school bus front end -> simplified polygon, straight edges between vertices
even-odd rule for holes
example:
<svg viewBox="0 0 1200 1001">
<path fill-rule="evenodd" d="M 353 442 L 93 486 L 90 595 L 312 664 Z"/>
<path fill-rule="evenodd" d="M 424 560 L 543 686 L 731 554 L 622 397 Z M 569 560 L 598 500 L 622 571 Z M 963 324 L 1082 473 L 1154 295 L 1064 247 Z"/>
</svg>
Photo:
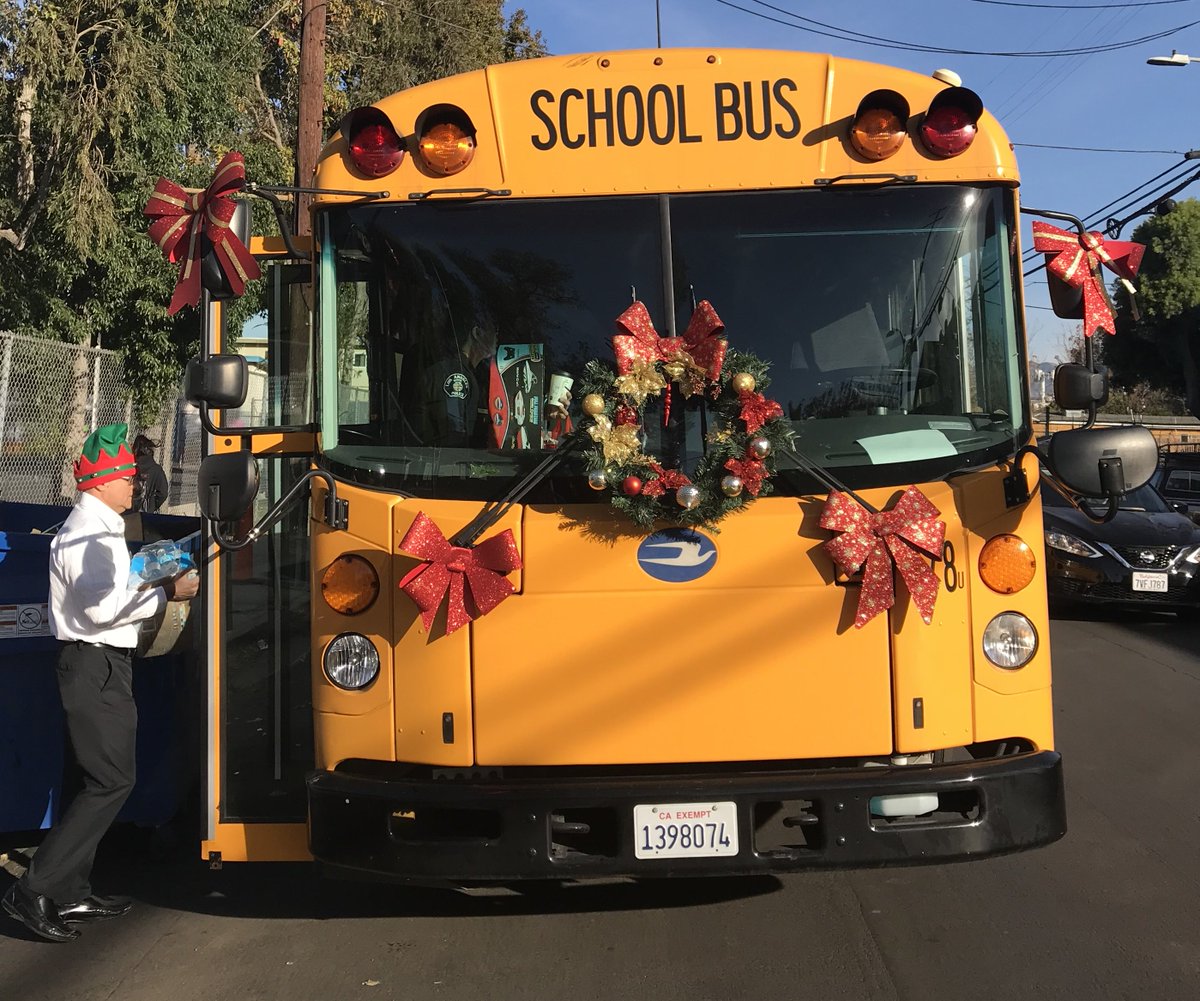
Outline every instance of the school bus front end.
<svg viewBox="0 0 1200 1001">
<path fill-rule="evenodd" d="M 1000 126 L 964 92 L 912 74 L 809 54 L 655 50 L 513 63 L 394 95 L 346 126 L 322 155 L 313 223 L 320 409 L 316 465 L 336 479 L 347 527 L 312 523 L 312 636 L 315 769 L 307 781 L 309 851 L 329 868 L 412 881 L 758 872 L 959 860 L 1047 844 L 1065 832 L 1061 762 L 1055 750 L 1037 462 L 1019 456 L 1031 438 L 1020 290 L 1015 167 Z M 571 433 L 547 413 L 549 379 L 580 388 L 591 363 L 613 359 L 614 319 L 639 302 L 663 338 L 681 337 L 702 300 L 719 314 L 729 346 L 770 363 L 756 389 L 778 403 L 789 434 L 765 490 L 715 525 L 631 523 L 614 493 L 636 494 L 643 481 L 554 450 Z M 935 551 L 888 565 L 894 605 L 877 574 L 846 571 L 826 548 L 833 482 L 889 552 L 904 504 L 932 505 L 942 529 Z M 676 386 L 647 398 L 636 418 L 637 448 L 666 467 L 694 473 L 723 433 L 711 400 Z M 577 434 L 596 418 L 575 395 L 566 406 Z M 430 596 L 413 583 L 433 566 L 442 583 Z M 484 565 L 503 547 L 510 563 Z"/>
</svg>

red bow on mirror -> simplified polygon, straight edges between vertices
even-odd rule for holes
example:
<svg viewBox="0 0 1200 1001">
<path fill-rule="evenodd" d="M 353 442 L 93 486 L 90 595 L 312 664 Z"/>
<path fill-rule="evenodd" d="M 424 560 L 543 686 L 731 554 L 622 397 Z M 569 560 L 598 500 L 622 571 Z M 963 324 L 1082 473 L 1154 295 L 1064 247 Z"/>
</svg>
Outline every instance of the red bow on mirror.
<svg viewBox="0 0 1200 1001">
<path fill-rule="evenodd" d="M 210 184 L 202 191 L 189 191 L 160 176 L 143 214 L 154 219 L 149 228 L 149 234 L 169 261 L 180 265 L 179 274 L 167 313 L 172 315 L 185 305 L 197 305 L 200 299 L 202 238 L 207 238 L 224 275 L 236 295 L 242 294 L 246 282 L 260 276 L 259 266 L 248 250 L 233 233 L 230 227 L 236 205 L 231 195 L 245 186 L 244 162 L 241 153 L 231 151 L 222 159 Z"/>
<path fill-rule="evenodd" d="M 1090 337 L 1099 329 L 1115 335 L 1115 325 L 1112 307 L 1103 279 L 1102 267 L 1106 267 L 1120 278 L 1132 296 L 1135 290 L 1131 282 L 1140 267 L 1145 248 L 1142 244 L 1123 241 L 1106 241 L 1100 233 L 1090 232 L 1083 236 L 1063 230 L 1044 222 L 1033 221 L 1034 250 L 1055 255 L 1047 264 L 1047 270 L 1074 288 L 1082 288 L 1084 311 L 1084 335 Z"/>
</svg>

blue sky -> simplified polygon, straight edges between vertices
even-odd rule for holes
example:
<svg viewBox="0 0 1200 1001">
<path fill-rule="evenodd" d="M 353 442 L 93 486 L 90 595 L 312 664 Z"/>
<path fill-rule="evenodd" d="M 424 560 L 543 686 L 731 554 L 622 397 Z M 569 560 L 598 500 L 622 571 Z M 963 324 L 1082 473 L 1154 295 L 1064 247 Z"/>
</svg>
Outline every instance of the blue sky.
<svg viewBox="0 0 1200 1001">
<path fill-rule="evenodd" d="M 1025 204 L 1072 213 L 1086 219 L 1111 202 L 1181 163 L 1183 151 L 1200 148 L 1200 63 L 1187 67 L 1147 66 L 1146 58 L 1176 51 L 1200 55 L 1200 23 L 1156 40 L 1113 51 L 1060 58 L 1026 58 L 913 52 L 833 38 L 776 23 L 713 0 L 660 0 L 663 45 L 792 49 L 823 52 L 893 65 L 927 74 L 940 67 L 955 69 L 1003 124 L 1016 147 Z M 738 6 L 786 22 L 788 12 L 835 27 L 835 34 L 861 33 L 877 39 L 972 51 L 1064 51 L 1133 40 L 1200 20 L 1200 0 L 1133 4 L 1102 0 L 1059 1 L 1027 0 L 1027 5 L 969 0 L 847 0 L 841 3 L 815 3 L 804 0 L 730 0 Z M 554 55 L 654 46 L 656 42 L 655 0 L 509 0 L 505 9 L 524 8 Z M 1032 353 L 1045 361 L 1063 353 L 1078 324 L 1058 320 L 1049 309 L 1044 278 L 1039 273 L 1027 281 L 1027 314 Z M 1046 145 L 1178 152 L 1142 153 L 1079 152 L 1035 147 Z M 1179 195 L 1200 197 L 1200 182 Z M 1030 243 L 1026 221 L 1023 245 Z M 1121 234 L 1128 239 L 1136 222 Z"/>
</svg>

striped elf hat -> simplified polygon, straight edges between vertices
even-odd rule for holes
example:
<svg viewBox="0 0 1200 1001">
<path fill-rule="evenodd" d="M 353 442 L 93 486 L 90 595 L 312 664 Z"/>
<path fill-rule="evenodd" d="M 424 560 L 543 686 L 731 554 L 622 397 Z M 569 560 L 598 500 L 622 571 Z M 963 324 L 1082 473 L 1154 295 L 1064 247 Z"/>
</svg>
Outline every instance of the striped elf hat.
<svg viewBox="0 0 1200 1001">
<path fill-rule="evenodd" d="M 95 430 L 84 442 L 81 453 L 73 467 L 77 490 L 87 490 L 106 482 L 128 476 L 136 471 L 136 460 L 126 441 L 127 423 L 105 425 Z"/>
</svg>

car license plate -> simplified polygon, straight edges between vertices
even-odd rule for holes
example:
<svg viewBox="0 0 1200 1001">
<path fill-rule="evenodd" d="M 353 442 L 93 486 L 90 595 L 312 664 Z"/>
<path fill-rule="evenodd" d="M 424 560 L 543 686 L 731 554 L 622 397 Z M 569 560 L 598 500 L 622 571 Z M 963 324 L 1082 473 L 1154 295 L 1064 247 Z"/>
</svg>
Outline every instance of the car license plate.
<svg viewBox="0 0 1200 1001">
<path fill-rule="evenodd" d="M 642 859 L 735 856 L 739 851 L 736 803 L 732 802 L 646 804 L 634 806 L 635 858 Z"/>
<path fill-rule="evenodd" d="M 1133 591 L 1165 593 L 1168 591 L 1168 575 L 1160 573 L 1132 572 L 1132 587 Z"/>
</svg>

